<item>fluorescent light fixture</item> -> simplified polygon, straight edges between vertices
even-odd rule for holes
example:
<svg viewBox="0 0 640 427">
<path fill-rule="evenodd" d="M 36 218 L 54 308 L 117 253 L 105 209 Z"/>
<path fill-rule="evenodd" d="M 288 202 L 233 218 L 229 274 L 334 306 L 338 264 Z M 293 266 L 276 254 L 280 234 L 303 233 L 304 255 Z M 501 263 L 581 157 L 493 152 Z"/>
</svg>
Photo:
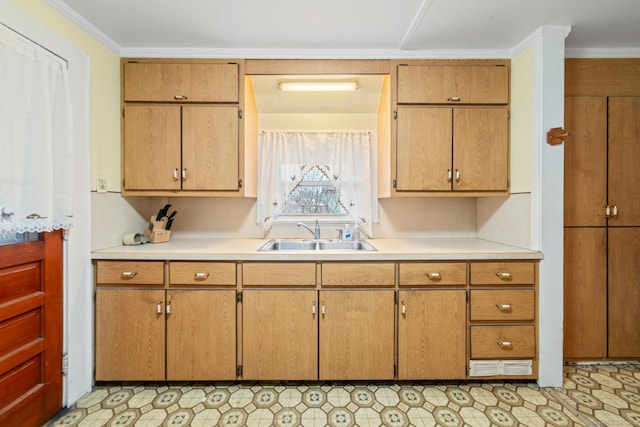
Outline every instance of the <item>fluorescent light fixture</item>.
<svg viewBox="0 0 640 427">
<path fill-rule="evenodd" d="M 280 82 L 278 86 L 281 91 L 292 92 L 342 91 L 353 91 L 357 90 L 357 81 L 314 81 L 308 80 L 310 81 L 286 81 Z"/>
</svg>

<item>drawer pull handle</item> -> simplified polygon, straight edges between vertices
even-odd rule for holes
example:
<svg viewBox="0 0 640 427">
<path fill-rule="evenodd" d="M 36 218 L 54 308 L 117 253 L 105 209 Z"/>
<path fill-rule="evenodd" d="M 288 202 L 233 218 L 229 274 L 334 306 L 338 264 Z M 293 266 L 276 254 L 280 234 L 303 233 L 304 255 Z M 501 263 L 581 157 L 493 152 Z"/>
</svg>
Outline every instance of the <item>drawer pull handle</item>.
<svg viewBox="0 0 640 427">
<path fill-rule="evenodd" d="M 174 95 L 174 99 L 177 100 L 187 100 L 188 98 L 187 96 L 183 95 Z"/>
<path fill-rule="evenodd" d="M 498 346 L 503 349 L 511 349 L 513 346 L 511 341 L 497 341 Z"/>
<path fill-rule="evenodd" d="M 497 307 L 499 311 L 507 313 L 510 312 L 512 312 L 512 308 L 511 304 L 496 304 L 496 308 Z"/>
<path fill-rule="evenodd" d="M 460 97 L 458 96 L 454 96 L 447 98 L 447 101 L 452 102 L 458 102 L 460 101 Z"/>
<path fill-rule="evenodd" d="M 507 272 L 499 272 L 495 275 L 501 280 L 508 281 L 512 280 L 512 276 L 511 273 Z"/>
<path fill-rule="evenodd" d="M 194 276 L 194 280 L 201 281 L 205 280 L 209 277 L 209 273 L 203 272 L 196 272 Z"/>
<path fill-rule="evenodd" d="M 441 273 L 426 273 L 426 275 L 430 280 L 435 281 L 439 281 L 443 278 L 442 277 Z"/>
<path fill-rule="evenodd" d="M 158 314 L 162 314 L 162 301 L 161 301 L 157 303 L 156 312 Z"/>
<path fill-rule="evenodd" d="M 124 279 L 130 279 L 134 278 L 137 274 L 137 272 L 127 271 L 123 271 L 121 274 L 121 278 Z"/>
</svg>

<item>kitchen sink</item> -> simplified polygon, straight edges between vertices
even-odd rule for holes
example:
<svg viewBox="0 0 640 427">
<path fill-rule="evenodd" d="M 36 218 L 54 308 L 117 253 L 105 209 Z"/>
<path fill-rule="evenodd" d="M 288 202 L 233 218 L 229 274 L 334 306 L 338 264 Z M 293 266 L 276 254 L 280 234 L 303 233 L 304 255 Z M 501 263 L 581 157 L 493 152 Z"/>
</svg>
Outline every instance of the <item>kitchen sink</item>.
<svg viewBox="0 0 640 427">
<path fill-rule="evenodd" d="M 376 251 L 377 249 L 367 242 L 362 240 L 358 241 L 323 240 L 280 239 L 271 239 L 257 250 L 260 251 L 323 251 L 336 250 L 359 251 Z"/>
</svg>

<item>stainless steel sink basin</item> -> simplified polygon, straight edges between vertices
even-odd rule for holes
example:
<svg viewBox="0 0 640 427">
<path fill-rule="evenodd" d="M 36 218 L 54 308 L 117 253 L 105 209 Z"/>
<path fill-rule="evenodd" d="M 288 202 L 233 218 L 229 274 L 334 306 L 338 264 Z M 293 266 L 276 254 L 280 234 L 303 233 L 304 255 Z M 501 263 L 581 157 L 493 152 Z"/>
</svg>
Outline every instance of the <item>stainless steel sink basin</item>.
<svg viewBox="0 0 640 427">
<path fill-rule="evenodd" d="M 369 243 L 365 241 L 350 241 L 328 240 L 312 240 L 290 239 L 271 239 L 257 250 L 260 251 L 323 251 L 336 250 L 359 251 L 375 251 L 378 250 Z"/>
</svg>

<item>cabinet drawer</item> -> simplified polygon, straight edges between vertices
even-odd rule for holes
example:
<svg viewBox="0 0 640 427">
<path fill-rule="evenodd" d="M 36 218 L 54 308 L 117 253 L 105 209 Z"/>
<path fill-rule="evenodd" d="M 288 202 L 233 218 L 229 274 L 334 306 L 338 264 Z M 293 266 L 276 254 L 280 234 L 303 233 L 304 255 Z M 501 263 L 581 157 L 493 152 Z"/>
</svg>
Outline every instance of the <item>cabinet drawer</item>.
<svg viewBox="0 0 640 427">
<path fill-rule="evenodd" d="M 470 291 L 470 320 L 475 321 L 533 321 L 535 317 L 535 290 L 474 290 Z"/>
<path fill-rule="evenodd" d="M 399 268 L 399 286 L 417 286 L 460 285 L 465 285 L 467 276 L 466 271 L 466 263 L 400 263 Z"/>
<path fill-rule="evenodd" d="M 98 261 L 96 266 L 97 268 L 97 284 L 132 284 L 139 285 L 143 284 L 160 285 L 164 285 L 164 263 L 161 261 L 142 261 L 138 262 L 132 261 Z"/>
<path fill-rule="evenodd" d="M 535 263 L 529 262 L 497 262 L 495 263 L 471 263 L 470 272 L 470 281 L 471 285 L 513 285 L 520 284 L 533 285 L 535 282 Z"/>
<path fill-rule="evenodd" d="M 338 286 L 342 287 L 359 286 L 389 287 L 395 285 L 395 271 L 393 263 L 322 263 L 321 285 L 324 287 Z"/>
<path fill-rule="evenodd" d="M 531 358 L 535 357 L 536 350 L 535 335 L 535 327 L 532 325 L 525 325 L 521 326 L 471 326 L 470 330 L 471 340 L 471 359 L 494 358 L 499 359 L 522 358 Z"/>
<path fill-rule="evenodd" d="M 236 283 L 236 267 L 235 263 L 203 262 L 170 262 L 170 285 L 223 285 L 234 286 Z"/>
<path fill-rule="evenodd" d="M 316 267 L 315 263 L 243 263 L 243 286 L 315 286 L 316 282 Z"/>
</svg>

